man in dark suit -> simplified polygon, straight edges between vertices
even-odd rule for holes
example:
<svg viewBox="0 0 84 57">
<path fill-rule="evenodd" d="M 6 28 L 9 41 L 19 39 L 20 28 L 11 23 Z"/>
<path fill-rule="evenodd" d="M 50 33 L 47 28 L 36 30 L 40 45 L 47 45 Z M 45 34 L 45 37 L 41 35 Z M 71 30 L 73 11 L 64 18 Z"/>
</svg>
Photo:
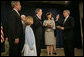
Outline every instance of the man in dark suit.
<svg viewBox="0 0 84 57">
<path fill-rule="evenodd" d="M 19 1 L 12 1 L 11 4 L 13 8 L 13 9 L 9 14 L 7 20 L 7 30 L 8 34 L 7 32 L 8 35 L 10 48 L 9 46 L 9 55 L 12 56 L 21 56 L 21 52 L 23 45 L 22 46 L 23 36 L 23 29 L 21 21 L 21 19 L 20 15 L 18 11 L 22 10 L 21 9 L 21 6 Z"/>
<path fill-rule="evenodd" d="M 43 28 L 41 20 L 42 13 L 42 9 L 38 8 L 37 10 L 36 8 L 35 14 L 36 12 L 36 16 L 34 16 L 33 20 L 34 18 L 34 24 L 32 26 L 35 36 L 36 42 L 37 54 L 37 56 L 40 56 L 41 48 L 41 43 L 43 30 L 41 29 Z"/>
<path fill-rule="evenodd" d="M 62 35 L 64 47 L 65 56 L 74 56 L 74 48 L 73 43 L 74 45 L 73 41 L 74 43 L 74 37 L 73 39 L 74 34 L 73 36 L 74 31 L 73 33 L 74 25 L 74 19 L 73 18 L 68 15 L 70 15 L 70 11 L 69 10 L 65 10 L 64 9 L 63 14 L 65 18 L 62 23 L 61 26 L 58 26 L 56 27 L 62 30 Z"/>
</svg>

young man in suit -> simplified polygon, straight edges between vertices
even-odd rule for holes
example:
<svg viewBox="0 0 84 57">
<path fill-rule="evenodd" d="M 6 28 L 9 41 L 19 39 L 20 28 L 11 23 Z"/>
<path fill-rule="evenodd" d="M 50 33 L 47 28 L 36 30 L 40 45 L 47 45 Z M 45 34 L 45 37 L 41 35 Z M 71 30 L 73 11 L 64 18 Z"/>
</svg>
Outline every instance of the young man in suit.
<svg viewBox="0 0 84 57">
<path fill-rule="evenodd" d="M 64 10 L 63 13 L 63 15 L 65 18 L 62 22 L 61 26 L 58 26 L 56 27 L 62 30 L 62 35 L 64 47 L 65 56 L 74 56 L 74 48 L 73 43 L 74 45 L 73 41 L 74 43 L 74 37 L 73 39 L 74 34 L 73 36 L 74 31 L 73 33 L 74 25 L 74 19 L 73 18 L 68 15 L 70 15 L 70 11 L 68 10 Z"/>
<path fill-rule="evenodd" d="M 23 38 L 23 29 L 21 21 L 21 19 L 20 15 L 18 11 L 22 10 L 21 9 L 20 1 L 13 1 L 12 0 L 11 5 L 13 8 L 13 9 L 9 14 L 7 20 L 7 30 L 8 34 L 7 32 L 8 36 L 9 40 L 8 38 L 9 42 L 9 46 L 10 44 L 9 51 L 9 55 L 12 56 L 21 56 L 21 50 L 23 46 L 22 44 Z"/>
</svg>

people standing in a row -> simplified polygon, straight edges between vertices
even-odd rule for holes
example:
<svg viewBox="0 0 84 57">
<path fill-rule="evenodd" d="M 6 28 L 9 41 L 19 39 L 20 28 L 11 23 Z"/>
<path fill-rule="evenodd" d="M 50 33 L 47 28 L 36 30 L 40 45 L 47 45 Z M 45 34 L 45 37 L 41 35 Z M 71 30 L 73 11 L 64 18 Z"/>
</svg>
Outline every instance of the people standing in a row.
<svg viewBox="0 0 84 57">
<path fill-rule="evenodd" d="M 33 50 L 36 50 L 35 53 L 36 53 L 37 50 L 37 55 L 38 56 L 40 56 L 41 50 L 41 41 L 43 40 L 42 38 L 43 30 L 43 26 L 45 26 L 45 45 L 47 45 L 47 52 L 49 57 L 49 51 L 51 51 L 51 57 L 53 54 L 53 47 L 55 42 L 53 41 L 55 41 L 54 30 L 56 29 L 55 26 L 59 29 L 62 30 L 62 35 L 64 47 L 64 51 L 66 56 L 74 56 L 74 52 L 73 41 L 74 40 L 73 37 L 74 19 L 73 18 L 68 15 L 70 15 L 70 11 L 69 10 L 65 10 L 64 9 L 63 14 L 65 18 L 64 21 L 63 19 L 61 26 L 58 22 L 58 25 L 55 25 L 55 23 L 53 19 L 52 18 L 52 14 L 53 13 L 49 12 L 46 14 L 47 20 L 44 21 L 42 25 L 42 17 L 41 19 L 42 13 L 42 9 L 38 8 L 35 10 L 35 12 L 36 14 L 33 19 L 34 19 L 34 23 L 32 24 L 28 24 L 32 26 L 30 27 L 28 27 L 28 29 L 32 27 L 33 31 L 34 31 L 34 35 L 32 32 L 31 36 L 32 35 L 34 36 L 35 34 L 35 37 L 31 37 L 35 40 L 34 42 L 33 40 L 34 44 L 36 40 L 36 47 L 37 48 Z M 7 30 L 7 35 L 9 42 L 10 47 L 9 48 L 9 55 L 12 56 L 21 56 L 21 51 L 23 47 L 24 38 L 25 30 L 26 25 L 24 26 L 25 23 L 23 23 L 27 20 L 25 20 L 25 16 L 22 17 L 23 21 L 21 23 L 21 17 L 18 11 L 22 10 L 21 9 L 21 6 L 19 1 L 12 1 L 11 4 L 13 8 L 13 9 L 9 14 L 7 20 L 7 28 L 6 26 Z M 59 19 L 57 16 L 56 20 L 56 24 L 57 23 Z M 31 47 L 32 44 L 28 44 L 31 46 L 29 46 L 31 49 L 29 50 L 32 50 L 32 45 Z M 26 29 L 26 33 L 28 32 Z M 25 42 L 27 43 L 26 40 Z M 27 42 L 29 43 L 29 41 Z"/>
<path fill-rule="evenodd" d="M 35 10 L 36 17 L 35 15 L 34 18 L 34 22 L 32 26 L 35 36 L 36 42 L 37 54 L 37 56 L 40 56 L 41 50 L 41 43 L 43 31 L 42 27 L 43 29 L 43 25 L 41 19 L 42 13 L 42 9 L 38 8 Z"/>
<path fill-rule="evenodd" d="M 47 47 L 47 48 L 48 57 L 50 52 L 52 57 L 53 53 L 53 49 L 54 41 L 55 36 L 54 38 L 54 33 L 55 25 L 54 20 L 51 20 L 52 14 L 53 13 L 49 12 L 46 14 L 47 19 L 45 20 L 44 20 L 43 24 L 45 27 L 45 44 Z"/>
</svg>

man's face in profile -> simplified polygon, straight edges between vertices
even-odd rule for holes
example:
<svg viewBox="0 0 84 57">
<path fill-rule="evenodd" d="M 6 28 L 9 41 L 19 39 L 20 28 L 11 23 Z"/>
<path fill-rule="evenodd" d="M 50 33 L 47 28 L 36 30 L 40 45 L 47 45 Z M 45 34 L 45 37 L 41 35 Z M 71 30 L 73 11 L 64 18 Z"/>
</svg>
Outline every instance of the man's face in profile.
<svg viewBox="0 0 84 57">
<path fill-rule="evenodd" d="M 64 11 L 63 14 L 64 17 L 67 17 L 68 16 L 68 12 Z"/>
<path fill-rule="evenodd" d="M 42 15 L 42 10 L 39 10 L 38 13 L 41 17 Z"/>
<path fill-rule="evenodd" d="M 16 5 L 15 5 L 19 12 L 21 9 L 21 5 L 19 1 L 18 1 Z"/>
</svg>

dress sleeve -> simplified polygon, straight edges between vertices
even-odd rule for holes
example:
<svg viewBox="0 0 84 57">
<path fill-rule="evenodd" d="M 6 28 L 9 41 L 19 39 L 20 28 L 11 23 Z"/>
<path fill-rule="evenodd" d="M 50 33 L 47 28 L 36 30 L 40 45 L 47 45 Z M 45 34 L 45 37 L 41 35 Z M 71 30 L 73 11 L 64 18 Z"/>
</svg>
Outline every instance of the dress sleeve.
<svg viewBox="0 0 84 57">
<path fill-rule="evenodd" d="M 55 23 L 54 20 L 52 20 L 52 24 L 51 25 L 52 29 L 53 29 L 57 28 L 55 27 Z"/>
<path fill-rule="evenodd" d="M 46 20 L 43 22 L 43 26 L 46 26 L 47 25 Z"/>
<path fill-rule="evenodd" d="M 27 27 L 25 35 L 26 41 L 27 39 L 27 43 L 31 49 L 32 47 L 33 49 L 34 40 L 34 36 L 33 38 L 32 34 L 33 36 L 32 31 L 31 29 Z"/>
</svg>

